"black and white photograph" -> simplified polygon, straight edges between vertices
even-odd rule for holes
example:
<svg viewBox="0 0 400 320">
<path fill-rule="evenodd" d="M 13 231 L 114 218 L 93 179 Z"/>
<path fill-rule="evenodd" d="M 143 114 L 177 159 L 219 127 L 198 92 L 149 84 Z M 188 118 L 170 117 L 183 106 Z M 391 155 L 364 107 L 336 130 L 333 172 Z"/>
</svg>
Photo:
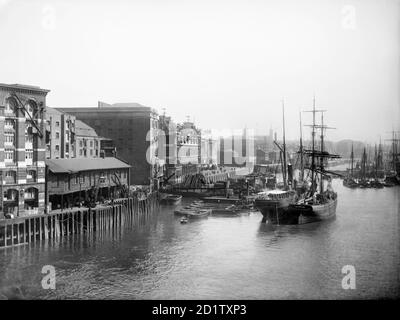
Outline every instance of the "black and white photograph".
<svg viewBox="0 0 400 320">
<path fill-rule="evenodd" d="M 0 0 L 0 300 L 40 300 L 131 300 L 147 302 L 145 317 L 245 316 L 252 312 L 248 302 L 323 300 L 399 300 L 400 289 L 400 0 L 80 0 Z"/>
</svg>

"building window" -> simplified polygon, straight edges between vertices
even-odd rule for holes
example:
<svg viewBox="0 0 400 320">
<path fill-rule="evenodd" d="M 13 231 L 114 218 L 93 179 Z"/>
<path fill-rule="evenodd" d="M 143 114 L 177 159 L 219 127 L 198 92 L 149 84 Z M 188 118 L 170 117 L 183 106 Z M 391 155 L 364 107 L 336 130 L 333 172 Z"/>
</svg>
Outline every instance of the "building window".
<svg viewBox="0 0 400 320">
<path fill-rule="evenodd" d="M 5 179 L 6 183 L 16 183 L 16 173 L 17 172 L 9 170 L 11 171 L 6 171 L 5 174 Z"/>
<path fill-rule="evenodd" d="M 13 115 L 11 116 L 16 116 L 16 113 L 17 105 L 13 98 L 8 98 L 10 99 L 7 99 L 5 107 L 5 113 L 8 114 Z"/>
<path fill-rule="evenodd" d="M 56 127 L 60 127 L 60 122 L 58 121 L 56 121 Z"/>
<path fill-rule="evenodd" d="M 90 143 L 90 147 L 93 148 L 93 141 L 91 139 Z"/>
<path fill-rule="evenodd" d="M 90 149 L 90 156 L 93 156 L 93 151 L 94 150 Z"/>
<path fill-rule="evenodd" d="M 33 102 L 28 102 L 25 106 L 25 116 L 27 119 L 34 118 L 35 114 L 35 109 L 32 103 Z"/>
<path fill-rule="evenodd" d="M 33 150 L 31 149 L 26 149 L 25 152 L 25 159 L 28 160 L 32 160 L 33 158 Z"/>
<path fill-rule="evenodd" d="M 58 153 L 60 149 L 59 145 L 58 144 L 57 146 L 56 144 L 55 149 Z"/>
<path fill-rule="evenodd" d="M 60 133 L 58 132 L 56 132 L 56 139 L 59 139 L 60 137 Z"/>
<path fill-rule="evenodd" d="M 34 188 L 30 188 L 26 190 L 24 194 L 24 198 L 27 199 L 35 199 L 36 197 L 36 190 Z"/>
<path fill-rule="evenodd" d="M 81 139 L 79 142 L 79 147 L 83 147 L 83 144 Z"/>
<path fill-rule="evenodd" d="M 79 155 L 82 156 L 83 154 L 83 152 L 81 148 L 79 151 Z"/>
<path fill-rule="evenodd" d="M 28 170 L 27 173 L 27 179 L 30 180 L 35 181 L 36 179 L 36 171 L 32 170 Z"/>
<path fill-rule="evenodd" d="M 5 151 L 5 162 L 13 162 L 14 160 L 14 153 L 15 153 L 14 149 L 6 148 Z"/>
<path fill-rule="evenodd" d="M 28 143 L 33 143 L 33 135 L 29 135 L 31 134 L 25 136 L 25 142 Z"/>
<path fill-rule="evenodd" d="M 10 129 L 15 130 L 15 121 L 11 119 L 6 119 L 5 122 L 5 129 Z"/>
<path fill-rule="evenodd" d="M 8 144 L 14 144 L 14 133 L 7 133 L 6 131 L 5 136 L 5 143 Z"/>
</svg>

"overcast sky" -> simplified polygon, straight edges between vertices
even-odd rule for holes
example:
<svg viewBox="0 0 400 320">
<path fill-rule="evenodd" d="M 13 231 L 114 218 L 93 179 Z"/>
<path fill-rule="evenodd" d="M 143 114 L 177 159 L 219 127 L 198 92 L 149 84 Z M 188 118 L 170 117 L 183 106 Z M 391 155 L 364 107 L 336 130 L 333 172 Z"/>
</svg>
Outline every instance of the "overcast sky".
<svg viewBox="0 0 400 320">
<path fill-rule="evenodd" d="M 281 131 L 281 99 L 285 99 L 288 138 L 297 138 L 299 129 L 299 111 L 310 107 L 315 93 L 317 105 L 327 109 L 326 122 L 337 129 L 328 133 L 328 139 L 335 140 L 349 138 L 372 142 L 387 137 L 392 127 L 399 129 L 400 89 L 400 0 L 354 0 L 238 1 L 145 0 L 84 1 L 14 1 L 0 0 L 0 82 L 37 85 L 51 90 L 47 100 L 49 106 L 56 107 L 78 106 L 96 106 L 98 99 L 107 103 L 135 102 L 156 108 L 161 112 L 163 108 L 178 121 L 184 121 L 188 115 L 202 128 L 254 128 L 264 133 L 271 127 Z M 310 114 L 305 114 L 303 123 L 310 123 Z"/>
</svg>

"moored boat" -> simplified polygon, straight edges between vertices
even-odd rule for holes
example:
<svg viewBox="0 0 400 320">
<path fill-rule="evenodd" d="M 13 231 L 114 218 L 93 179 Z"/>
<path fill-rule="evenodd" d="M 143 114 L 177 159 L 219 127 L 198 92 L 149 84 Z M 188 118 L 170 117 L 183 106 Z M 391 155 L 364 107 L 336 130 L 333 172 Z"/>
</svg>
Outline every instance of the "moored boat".
<svg viewBox="0 0 400 320">
<path fill-rule="evenodd" d="M 182 195 L 178 195 L 168 194 L 163 198 L 161 199 L 161 203 L 165 204 L 174 205 L 181 203 Z"/>
<path fill-rule="evenodd" d="M 287 155 L 286 149 L 285 128 L 285 120 L 284 105 L 282 100 L 283 130 L 283 138 L 282 145 L 278 144 L 276 140 L 274 143 L 280 151 L 280 156 L 281 160 L 283 181 L 277 182 L 276 185 L 276 189 L 269 191 L 262 192 L 258 194 L 254 202 L 254 206 L 262 213 L 263 217 L 262 222 L 273 221 L 275 216 L 279 220 L 278 216 L 283 214 L 287 209 L 289 205 L 295 203 L 296 199 L 296 191 L 290 189 L 288 181 L 288 167 L 286 159 Z"/>
<path fill-rule="evenodd" d="M 293 190 L 272 190 L 267 192 L 259 194 L 259 196 L 255 199 L 254 206 L 262 213 L 263 217 L 262 222 L 275 222 L 279 223 L 279 216 L 285 214 L 290 204 L 294 204 L 296 200 L 296 192 Z"/>
<path fill-rule="evenodd" d="M 300 203 L 289 205 L 287 213 L 287 217 L 282 217 L 282 223 L 293 224 L 302 224 L 320 221 L 325 220 L 332 218 L 336 215 L 337 199 L 337 194 L 334 192 L 326 192 L 323 194 L 317 194 L 317 199 L 310 199 L 303 202 L 305 203 Z"/>
<path fill-rule="evenodd" d="M 371 187 L 380 189 L 383 188 L 384 188 L 384 184 L 377 179 L 373 180 L 370 183 Z"/>
<path fill-rule="evenodd" d="M 338 155 L 331 154 L 324 150 L 324 130 L 328 128 L 323 122 L 323 116 L 324 110 L 315 110 L 315 98 L 312 112 L 313 113 L 312 136 L 312 148 L 309 150 L 305 150 L 305 154 L 310 157 L 310 164 L 309 169 L 311 186 L 305 197 L 293 204 L 289 204 L 288 208 L 280 215 L 276 215 L 276 219 L 271 222 L 281 224 L 301 224 L 325 220 L 335 217 L 337 204 L 338 200 L 337 193 L 333 191 L 331 183 L 331 175 L 335 173 L 329 171 L 324 168 L 324 160 L 341 157 Z M 321 129 L 321 135 L 320 148 L 318 151 L 315 143 L 316 129 Z M 316 111 L 321 113 L 321 124 L 316 125 L 315 120 Z M 324 182 L 328 179 L 328 185 L 325 191 Z"/>
<path fill-rule="evenodd" d="M 188 218 L 202 218 L 206 217 L 211 213 L 211 209 L 181 209 L 173 211 L 175 214 L 184 216 Z"/>
<path fill-rule="evenodd" d="M 353 145 L 352 143 L 351 152 L 351 164 L 350 171 L 348 175 L 348 176 L 343 179 L 343 186 L 350 188 L 357 188 L 359 185 L 355 180 L 353 176 L 354 164 L 354 156 Z"/>
</svg>

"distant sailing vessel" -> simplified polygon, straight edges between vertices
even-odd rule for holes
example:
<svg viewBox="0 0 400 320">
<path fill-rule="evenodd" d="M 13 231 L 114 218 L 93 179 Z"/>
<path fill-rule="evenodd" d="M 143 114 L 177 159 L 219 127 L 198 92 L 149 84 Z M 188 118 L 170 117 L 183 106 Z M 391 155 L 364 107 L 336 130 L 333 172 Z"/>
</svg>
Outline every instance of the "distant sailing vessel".
<svg viewBox="0 0 400 320">
<path fill-rule="evenodd" d="M 354 158 L 353 145 L 352 143 L 351 154 L 351 165 L 350 170 L 348 175 L 344 178 L 343 183 L 344 186 L 350 188 L 354 188 L 358 187 L 358 184 L 354 178 L 353 172 L 354 166 Z"/>
<path fill-rule="evenodd" d="M 393 136 L 391 140 L 392 142 L 391 158 L 388 162 L 390 165 L 390 169 L 389 171 L 385 173 L 384 185 L 389 187 L 392 186 L 396 185 L 400 185 L 400 161 L 398 157 L 399 156 L 398 149 L 398 145 L 399 139 L 396 138 L 395 133 L 396 132 L 393 132 Z"/>
<path fill-rule="evenodd" d="M 333 129 L 324 125 L 323 118 L 325 110 L 315 110 L 315 99 L 314 97 L 312 115 L 313 113 L 312 136 L 312 148 L 309 150 L 303 150 L 305 154 L 310 157 L 310 166 L 308 167 L 311 185 L 310 189 L 303 198 L 294 204 L 290 204 L 287 211 L 281 218 L 281 223 L 291 223 L 300 224 L 307 223 L 329 219 L 335 216 L 338 198 L 337 193 L 333 191 L 331 184 L 331 175 L 336 174 L 329 171 L 324 168 L 324 160 L 329 159 L 341 158 L 339 155 L 331 154 L 324 150 L 324 131 L 327 129 Z M 316 128 L 321 130 L 320 139 L 320 147 L 318 151 L 315 140 Z M 316 113 L 321 113 L 321 124 L 317 126 L 315 119 Z M 324 178 L 328 178 L 328 185 L 326 189 L 324 187 Z"/>
<path fill-rule="evenodd" d="M 370 182 L 367 177 L 368 174 L 367 169 L 368 168 L 367 163 L 367 159 L 366 148 L 364 147 L 363 153 L 361 161 L 361 172 L 360 170 L 361 176 L 358 183 L 358 184 L 360 188 L 370 188 L 371 186 Z"/>
<path fill-rule="evenodd" d="M 370 182 L 371 187 L 376 188 L 380 188 L 378 189 L 384 188 L 384 184 L 379 180 L 379 172 L 381 171 L 382 161 L 382 155 L 381 144 L 379 144 L 379 149 L 378 151 L 375 144 L 375 148 L 374 167 L 374 176 L 372 180 Z"/>
</svg>

